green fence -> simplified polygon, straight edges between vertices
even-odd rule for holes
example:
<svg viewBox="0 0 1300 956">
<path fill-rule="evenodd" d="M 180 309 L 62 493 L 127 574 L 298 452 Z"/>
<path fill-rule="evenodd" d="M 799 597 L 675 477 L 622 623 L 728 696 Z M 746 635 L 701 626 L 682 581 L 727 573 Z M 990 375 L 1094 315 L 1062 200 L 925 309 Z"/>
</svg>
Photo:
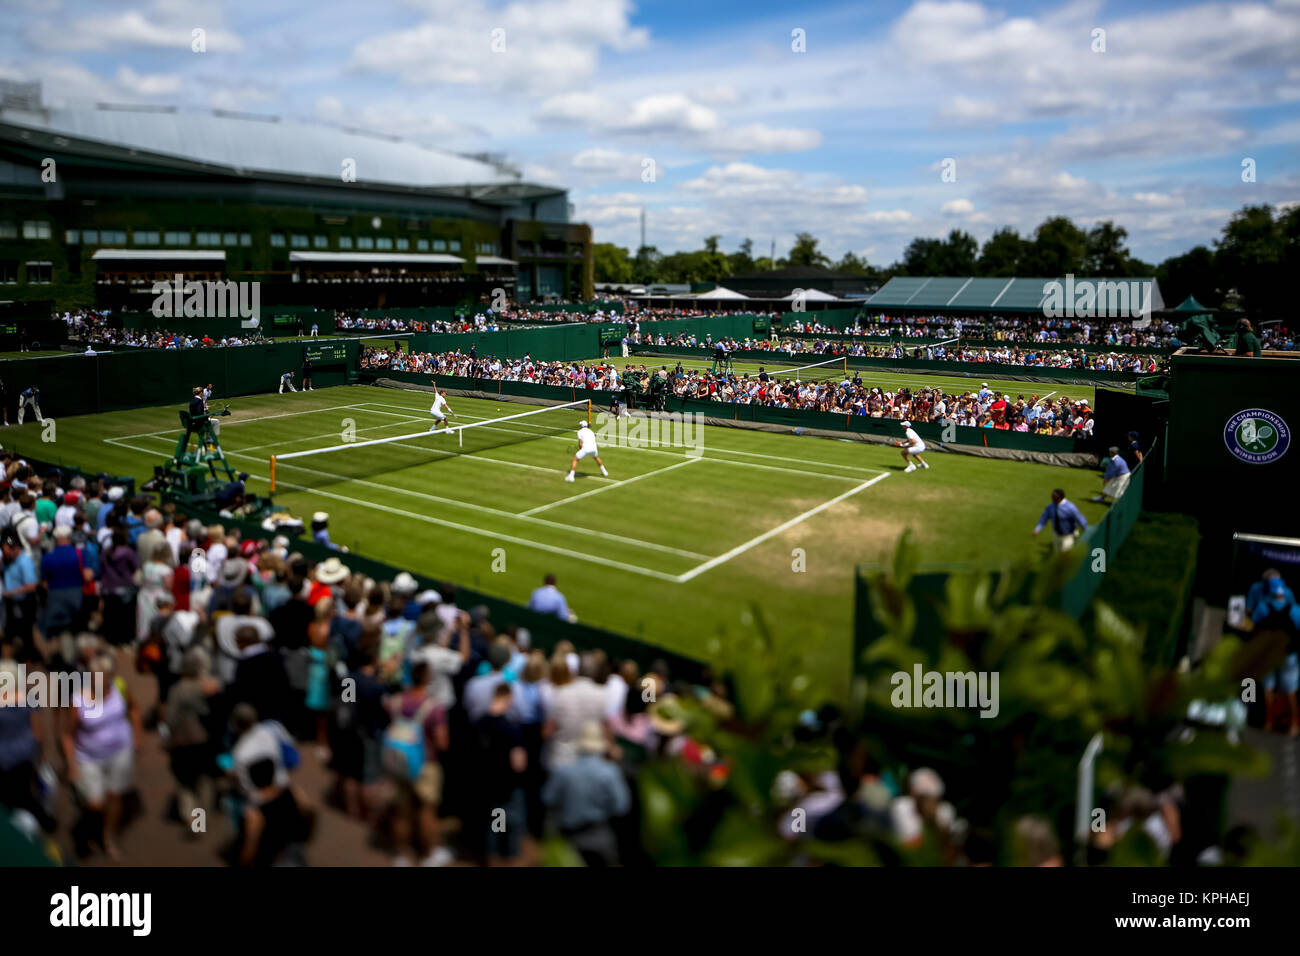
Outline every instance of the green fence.
<svg viewBox="0 0 1300 956">
<path fill-rule="evenodd" d="M 1080 552 L 1077 568 L 1061 589 L 1061 608 L 1076 618 L 1082 615 L 1100 585 L 1109 563 L 1113 562 L 1130 531 L 1142 511 L 1145 471 L 1144 462 L 1140 462 L 1133 470 L 1128 487 L 1120 497 L 1115 500 L 1101 520 L 1090 527 L 1075 546 L 1075 550 Z"/>
<path fill-rule="evenodd" d="M 227 348 L 199 348 L 179 350 L 139 349 L 89 355 L 71 355 L 1 361 L 0 374 L 12 399 L 29 386 L 40 388 L 42 412 L 51 416 L 88 414 L 154 405 L 187 403 L 194 386 L 212 384 L 215 399 L 276 390 L 282 372 L 291 371 L 300 374 L 304 352 L 314 343 L 288 342 Z M 341 359 L 315 362 L 314 381 L 316 388 L 345 384 L 356 379 L 360 344 L 356 339 L 332 340 L 328 346 L 341 352 Z"/>
<path fill-rule="evenodd" d="M 455 351 L 468 352 L 472 347 L 480 357 L 521 358 L 527 355 L 541 361 L 571 361 L 597 358 L 603 352 L 600 340 L 602 330 L 626 328 L 615 323 L 577 323 L 535 326 L 490 332 L 440 333 L 418 333 L 411 337 L 410 346 L 412 351 L 438 353 Z"/>
</svg>

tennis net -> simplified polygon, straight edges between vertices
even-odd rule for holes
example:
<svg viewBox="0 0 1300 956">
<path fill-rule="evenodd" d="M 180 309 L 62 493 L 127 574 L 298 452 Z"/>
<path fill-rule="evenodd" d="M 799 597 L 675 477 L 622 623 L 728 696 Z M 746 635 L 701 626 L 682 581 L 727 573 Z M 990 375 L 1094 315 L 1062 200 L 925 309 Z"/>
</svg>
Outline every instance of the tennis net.
<svg viewBox="0 0 1300 956">
<path fill-rule="evenodd" d="M 841 356 L 824 361 L 793 368 L 780 368 L 769 370 L 767 374 L 774 379 L 799 382 L 810 381 L 818 382 L 847 376 L 847 357 Z"/>
<path fill-rule="evenodd" d="M 377 478 L 446 458 L 537 439 L 575 434 L 580 420 L 591 421 L 591 400 L 583 399 L 496 418 L 453 425 L 444 420 L 423 431 L 372 439 L 348 441 L 324 447 L 276 454 L 270 458 L 270 491 L 287 486 L 302 487 L 301 480 L 308 479 L 313 487 L 325 482 Z"/>
</svg>

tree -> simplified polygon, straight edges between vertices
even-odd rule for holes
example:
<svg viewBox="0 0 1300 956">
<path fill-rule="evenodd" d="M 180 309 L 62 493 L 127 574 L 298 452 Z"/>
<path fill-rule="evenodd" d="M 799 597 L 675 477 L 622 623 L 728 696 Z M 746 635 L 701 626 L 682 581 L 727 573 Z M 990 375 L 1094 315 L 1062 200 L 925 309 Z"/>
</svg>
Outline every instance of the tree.
<svg viewBox="0 0 1300 956">
<path fill-rule="evenodd" d="M 941 270 L 943 257 L 943 241 L 935 238 L 914 238 L 904 251 L 901 266 L 903 274 L 913 276 L 937 275 Z"/>
<path fill-rule="evenodd" d="M 705 238 L 704 243 L 704 248 L 707 253 L 717 253 L 720 239 L 720 236 L 716 235 L 712 235 Z"/>
<path fill-rule="evenodd" d="M 998 230 L 985 242 L 976 265 L 976 274 L 985 277 L 1004 277 L 1009 278 L 1024 274 L 1023 267 L 1029 257 L 1030 245 L 1013 228 L 1005 227 Z"/>
<path fill-rule="evenodd" d="M 801 232 L 796 235 L 795 240 L 787 260 L 791 266 L 830 266 L 830 260 L 826 255 L 818 250 L 818 241 L 811 233 Z"/>
<path fill-rule="evenodd" d="M 1294 228 L 1288 220 L 1275 220 L 1272 206 L 1247 206 L 1236 213 L 1224 228 L 1222 237 L 1217 241 L 1216 264 L 1225 283 L 1240 292 L 1246 309 L 1253 312 L 1280 312 L 1285 306 L 1284 281 L 1284 248 L 1283 227 Z"/>
<path fill-rule="evenodd" d="M 1054 278 L 1069 274 L 1082 275 L 1087 264 L 1088 237 L 1086 233 L 1066 217 L 1054 217 L 1046 220 L 1037 228 L 1026 265 L 1029 273 L 1036 276 Z"/>
<path fill-rule="evenodd" d="M 649 284 L 661 281 L 659 273 L 663 255 L 653 246 L 643 246 L 637 250 L 633 265 L 634 280 L 643 284 Z"/>
<path fill-rule="evenodd" d="M 627 249 L 608 243 L 595 243 L 592 247 L 594 282 L 629 283 L 634 280 L 634 266 Z"/>
<path fill-rule="evenodd" d="M 730 274 L 735 275 L 741 275 L 755 271 L 755 264 L 753 258 L 753 241 L 747 237 L 741 243 L 737 252 L 727 256 Z"/>
<path fill-rule="evenodd" d="M 1174 307 L 1191 295 L 1207 307 L 1218 308 L 1222 303 L 1225 291 L 1220 285 L 1215 255 L 1212 250 L 1202 244 L 1179 256 L 1168 258 L 1158 268 L 1155 273 L 1167 306 Z"/>
<path fill-rule="evenodd" d="M 861 258 L 849 250 L 834 267 L 834 271 L 852 275 L 870 275 L 874 270 L 868 264 L 865 258 Z"/>
<path fill-rule="evenodd" d="M 946 276 L 969 276 L 974 274 L 979 247 L 973 236 L 958 229 L 953 229 L 943 244 L 940 255 L 939 270 L 934 274 Z"/>
<path fill-rule="evenodd" d="M 1117 227 L 1111 220 L 1096 224 L 1087 234 L 1086 251 L 1085 274 L 1096 277 L 1124 277 L 1132 274 L 1129 267 L 1130 254 L 1126 246 L 1128 232 L 1122 227 Z"/>
</svg>

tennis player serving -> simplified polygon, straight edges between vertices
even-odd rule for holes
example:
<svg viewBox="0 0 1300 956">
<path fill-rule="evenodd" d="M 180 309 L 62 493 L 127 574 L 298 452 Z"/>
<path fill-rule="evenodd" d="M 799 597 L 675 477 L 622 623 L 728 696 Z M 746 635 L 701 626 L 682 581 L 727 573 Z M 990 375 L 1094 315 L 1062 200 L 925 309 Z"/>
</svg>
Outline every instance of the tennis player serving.
<svg viewBox="0 0 1300 956">
<path fill-rule="evenodd" d="M 448 416 L 455 417 L 455 413 L 448 404 L 442 392 L 438 390 L 436 383 L 433 385 L 435 397 L 430 410 L 430 414 L 434 417 L 435 421 L 428 431 L 433 432 L 438 430 L 439 424 L 444 424 L 443 431 L 449 431 L 450 427 L 445 425 Z"/>
</svg>

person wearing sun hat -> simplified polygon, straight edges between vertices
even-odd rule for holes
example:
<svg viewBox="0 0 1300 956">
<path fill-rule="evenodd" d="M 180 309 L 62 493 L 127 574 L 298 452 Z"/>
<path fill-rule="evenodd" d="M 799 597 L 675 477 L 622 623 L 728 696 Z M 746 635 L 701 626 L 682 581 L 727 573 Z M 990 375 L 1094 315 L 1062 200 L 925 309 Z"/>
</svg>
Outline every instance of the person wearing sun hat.
<svg viewBox="0 0 1300 956">
<path fill-rule="evenodd" d="M 311 524 L 312 539 L 317 544 L 335 550 L 341 550 L 339 546 L 331 542 L 328 528 L 329 514 L 323 511 L 318 511 L 313 514 Z"/>
</svg>

